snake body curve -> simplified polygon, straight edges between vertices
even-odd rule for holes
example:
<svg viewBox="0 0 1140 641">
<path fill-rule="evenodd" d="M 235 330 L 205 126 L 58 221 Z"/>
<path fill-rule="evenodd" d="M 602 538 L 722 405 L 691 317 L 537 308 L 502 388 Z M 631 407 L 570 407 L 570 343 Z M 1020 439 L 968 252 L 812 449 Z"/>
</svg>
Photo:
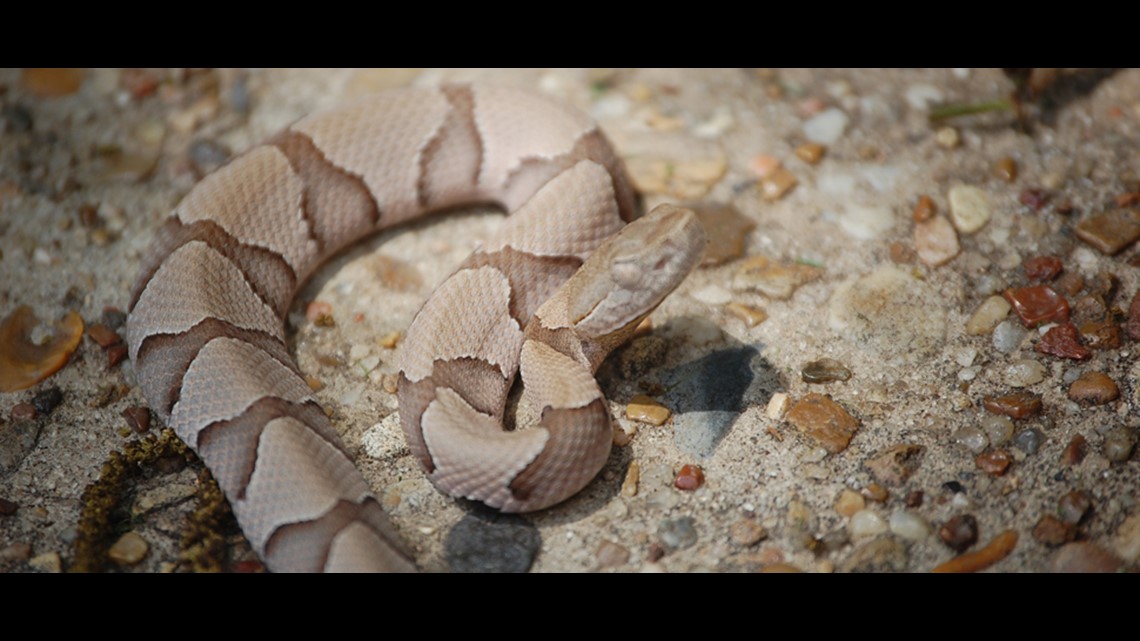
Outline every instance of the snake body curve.
<svg viewBox="0 0 1140 641">
<path fill-rule="evenodd" d="M 591 119 L 560 103 L 516 88 L 461 86 L 399 90 L 308 116 L 223 166 L 192 189 L 156 234 L 132 290 L 127 340 L 143 393 L 157 415 L 198 453 L 219 482 L 253 548 L 273 571 L 394 571 L 415 569 L 412 560 L 287 352 L 283 320 L 295 291 L 325 259 L 361 237 L 434 211 L 471 203 L 496 203 L 511 214 L 499 233 L 444 281 L 416 316 L 403 342 L 399 390 L 401 423 L 411 450 L 439 489 L 508 511 L 529 511 L 553 505 L 578 491 L 601 470 L 611 446 L 610 418 L 592 371 L 696 264 L 705 239 L 690 211 L 664 206 L 634 224 L 636 197 L 614 151 Z M 524 397 L 542 415 L 538 427 L 507 432 L 501 428 L 507 393 L 518 370 L 526 383 Z"/>
</svg>

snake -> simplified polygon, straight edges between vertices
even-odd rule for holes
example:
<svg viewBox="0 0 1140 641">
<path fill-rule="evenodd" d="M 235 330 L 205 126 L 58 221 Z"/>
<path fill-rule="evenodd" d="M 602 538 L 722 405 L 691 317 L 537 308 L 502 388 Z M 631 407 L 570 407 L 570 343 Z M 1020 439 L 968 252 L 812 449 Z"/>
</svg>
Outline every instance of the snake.
<svg viewBox="0 0 1140 641">
<path fill-rule="evenodd" d="M 361 238 L 426 215 L 474 204 L 493 204 L 509 214 L 497 232 L 439 285 L 413 319 L 399 347 L 398 395 L 400 424 L 410 451 L 438 490 L 512 513 L 547 509 L 577 493 L 599 473 L 612 450 L 613 424 L 594 373 L 609 352 L 630 338 L 638 326 L 699 262 L 707 240 L 693 210 L 666 204 L 639 218 L 639 199 L 621 161 L 596 122 L 560 100 L 520 88 L 468 85 L 392 89 L 311 114 L 224 164 L 193 186 L 158 230 L 143 258 L 131 295 L 126 338 L 139 385 L 152 411 L 198 454 L 222 489 L 248 542 L 270 571 L 323 572 L 415 571 L 414 555 L 384 512 L 287 348 L 284 322 L 296 291 L 325 260 Z M 537 424 L 504 429 L 504 407 L 517 374 L 523 381 L 522 397 L 538 418 Z"/>
</svg>

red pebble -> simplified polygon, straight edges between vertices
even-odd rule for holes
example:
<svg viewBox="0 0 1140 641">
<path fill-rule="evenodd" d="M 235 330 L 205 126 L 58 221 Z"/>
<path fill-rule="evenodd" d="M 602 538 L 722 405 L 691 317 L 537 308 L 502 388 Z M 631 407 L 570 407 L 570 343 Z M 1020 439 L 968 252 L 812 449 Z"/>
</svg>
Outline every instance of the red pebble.
<svg viewBox="0 0 1140 641">
<path fill-rule="evenodd" d="M 675 479 L 674 484 L 676 488 L 690 491 L 699 488 L 703 483 L 704 479 L 703 470 L 697 465 L 686 464 L 682 468 Z"/>
<path fill-rule="evenodd" d="M 1031 281 L 1048 281 L 1053 279 L 1063 270 L 1063 265 L 1060 259 L 1052 256 L 1036 256 L 1026 260 L 1023 265 L 1026 275 Z"/>
<path fill-rule="evenodd" d="M 1065 298 L 1048 286 L 1042 285 L 1007 289 L 1003 295 L 1012 306 L 1014 311 L 1025 326 L 1031 328 L 1050 322 L 1066 322 L 1069 317 L 1069 306 Z"/>
<path fill-rule="evenodd" d="M 1039 352 L 1065 358 L 1084 360 L 1091 358 L 1091 351 L 1080 342 L 1080 333 L 1073 323 L 1064 323 L 1051 328 L 1036 345 L 1035 349 Z"/>
</svg>

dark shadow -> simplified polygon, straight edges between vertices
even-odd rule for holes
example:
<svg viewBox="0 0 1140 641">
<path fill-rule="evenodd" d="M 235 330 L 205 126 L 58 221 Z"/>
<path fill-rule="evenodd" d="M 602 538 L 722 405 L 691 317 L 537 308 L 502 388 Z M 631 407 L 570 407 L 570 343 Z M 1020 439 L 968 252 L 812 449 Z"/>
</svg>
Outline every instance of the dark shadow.
<svg viewBox="0 0 1140 641">
<path fill-rule="evenodd" d="M 1063 72 L 1058 74 L 1056 78 L 1043 92 L 1036 102 L 1040 110 L 1037 119 L 1040 123 L 1050 127 L 1055 126 L 1059 113 L 1075 101 L 1087 97 L 1103 82 L 1123 68 L 1090 68 Z"/>
</svg>

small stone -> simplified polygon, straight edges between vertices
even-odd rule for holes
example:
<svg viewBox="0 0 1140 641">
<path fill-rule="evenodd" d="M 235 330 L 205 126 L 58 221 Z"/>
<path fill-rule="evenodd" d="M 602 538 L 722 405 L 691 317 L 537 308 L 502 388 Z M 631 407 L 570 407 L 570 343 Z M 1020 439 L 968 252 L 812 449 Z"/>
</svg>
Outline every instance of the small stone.
<svg viewBox="0 0 1140 641">
<path fill-rule="evenodd" d="M 9 516 L 14 515 L 18 507 L 18 504 L 12 501 L 6 499 L 0 498 L 0 516 Z"/>
<path fill-rule="evenodd" d="M 1070 441 L 1062 452 L 1060 461 L 1062 465 L 1067 466 L 1078 464 L 1083 460 L 1087 453 L 1087 441 L 1083 435 L 1077 434 Z"/>
<path fill-rule="evenodd" d="M 798 287 L 821 277 L 824 271 L 818 267 L 797 263 L 778 263 L 763 256 L 753 256 L 744 260 L 733 277 L 733 288 L 737 290 L 757 291 L 771 298 L 782 300 L 789 299 Z"/>
<path fill-rule="evenodd" d="M 877 483 L 871 483 L 860 490 L 861 495 L 870 500 L 880 503 L 885 502 L 889 497 L 889 491 L 884 487 Z"/>
<path fill-rule="evenodd" d="M 130 428 L 137 433 L 146 433 L 149 429 L 151 417 L 149 409 L 141 406 L 136 406 L 125 409 L 121 414 Z"/>
<path fill-rule="evenodd" d="M 939 528 L 939 536 L 946 545 L 957 552 L 961 552 L 972 546 L 977 540 L 977 522 L 974 516 L 967 514 L 954 516 Z"/>
<path fill-rule="evenodd" d="M 778 200 L 788 193 L 798 182 L 795 176 L 785 168 L 781 167 L 775 170 L 767 177 L 761 180 L 759 184 L 762 197 L 768 201 L 773 201 Z"/>
<path fill-rule="evenodd" d="M 1028 334 L 1020 324 L 1010 321 L 1001 321 L 994 327 L 991 342 L 994 348 L 1001 353 L 1008 354 L 1018 350 Z"/>
<path fill-rule="evenodd" d="M 981 427 L 986 434 L 990 444 L 995 446 L 1005 444 L 1012 436 L 1014 428 L 1013 422 L 1007 416 L 987 416 L 981 422 Z"/>
<path fill-rule="evenodd" d="M 1040 395 L 1025 391 L 1021 391 L 999 396 L 989 396 L 984 399 L 983 405 L 987 411 L 1017 419 L 1022 419 L 1037 415 L 1043 406 Z"/>
<path fill-rule="evenodd" d="M 47 552 L 28 559 L 28 565 L 32 568 L 39 571 L 49 573 L 58 573 L 62 572 L 62 561 L 58 552 Z"/>
<path fill-rule="evenodd" d="M 971 335 L 983 335 L 992 331 L 1008 314 L 1011 307 L 1010 303 L 1000 296 L 993 295 L 987 298 L 974 312 L 966 324 L 966 332 Z"/>
<path fill-rule="evenodd" d="M 1058 573 L 1113 573 L 1120 570 L 1122 563 L 1118 558 L 1095 543 L 1082 541 L 1069 543 L 1058 549 L 1050 559 L 1046 571 Z"/>
<path fill-rule="evenodd" d="M 1015 181 L 1018 175 L 1018 166 L 1015 160 L 1011 157 L 1006 156 L 998 160 L 994 166 L 994 175 L 1005 182 L 1011 182 Z"/>
<path fill-rule="evenodd" d="M 33 397 L 31 402 L 39 415 L 49 415 L 64 399 L 61 391 L 56 385 L 36 393 Z"/>
<path fill-rule="evenodd" d="M 947 196 L 949 202 L 951 219 L 957 229 L 963 233 L 970 234 L 978 231 L 988 222 L 992 215 L 992 211 L 987 193 L 976 187 L 965 185 L 956 185 L 950 189 Z"/>
<path fill-rule="evenodd" d="M 305 317 L 308 321 L 319 327 L 327 327 L 336 326 L 332 316 L 332 305 L 325 301 L 315 300 L 306 305 Z"/>
<path fill-rule="evenodd" d="M 748 235 L 756 226 L 755 221 L 743 215 L 731 204 L 704 201 L 696 203 L 689 203 L 685 205 L 694 211 L 706 232 L 707 244 L 702 266 L 712 266 L 722 264 L 740 257 L 744 252 Z"/>
<path fill-rule="evenodd" d="M 928 220 L 916 223 L 913 235 L 916 254 L 923 263 L 932 267 L 938 267 L 948 262 L 958 255 L 960 251 L 958 235 L 953 226 L 942 216 L 934 216 Z"/>
<path fill-rule="evenodd" d="M 960 140 L 960 136 L 958 132 L 955 128 L 949 126 L 945 126 L 938 129 L 935 135 L 935 140 L 938 145 L 947 149 L 952 149 L 958 146 Z"/>
<path fill-rule="evenodd" d="M 14 405 L 10 412 L 10 420 L 15 421 L 29 421 L 35 419 L 37 415 L 35 406 L 30 403 L 22 402 Z"/>
<path fill-rule="evenodd" d="M 692 292 L 691 296 L 695 299 L 708 305 L 722 305 L 728 303 L 732 298 L 732 293 L 719 285 L 712 283 L 700 288 Z"/>
<path fill-rule="evenodd" d="M 885 484 L 898 486 L 906 482 L 917 470 L 925 453 L 925 446 L 909 444 L 899 444 L 891 447 L 864 462 L 865 466 L 878 481 Z"/>
<path fill-rule="evenodd" d="M 794 153 L 800 159 L 806 163 L 811 165 L 815 165 L 822 159 L 825 154 L 827 149 L 824 145 L 817 143 L 805 143 L 796 148 Z"/>
<path fill-rule="evenodd" d="M 870 510 L 864 509 L 852 515 L 848 524 L 848 529 L 853 539 L 864 538 L 874 536 L 882 533 L 888 531 L 888 524 L 881 516 Z"/>
<path fill-rule="evenodd" d="M 1080 332 L 1073 323 L 1065 322 L 1053 327 L 1046 332 L 1035 346 L 1035 350 L 1041 353 L 1048 354 L 1062 358 L 1067 358 L 1077 360 L 1086 360 L 1092 357 L 1091 351 L 1080 342 Z"/>
<path fill-rule="evenodd" d="M 1087 218 L 1075 226 L 1075 232 L 1078 237 L 1102 253 L 1108 255 L 1114 255 L 1130 245 L 1140 237 L 1140 212 L 1127 209 L 1118 209 Z"/>
<path fill-rule="evenodd" d="M 1090 321 L 1083 323 L 1079 326 L 1079 333 L 1084 344 L 1093 349 L 1119 349 L 1123 343 L 1123 337 L 1120 326 L 1110 320 L 1105 319 L 1100 321 Z"/>
<path fill-rule="evenodd" d="M 840 227 L 848 234 L 854 238 L 861 240 L 870 240 L 884 235 L 895 225 L 896 219 L 892 210 L 885 206 L 867 206 L 856 204 L 849 204 L 843 210 L 838 220 Z"/>
<path fill-rule="evenodd" d="M 1100 405 L 1117 399 L 1119 395 L 1119 389 L 1113 380 L 1101 372 L 1090 371 L 1083 374 L 1069 386 L 1068 397 L 1075 401 L 1088 403 L 1094 405 Z"/>
<path fill-rule="evenodd" d="M 107 360 L 109 368 L 113 368 L 124 360 L 128 354 L 128 347 L 124 344 L 117 344 L 119 345 L 114 345 L 107 349 Z"/>
<path fill-rule="evenodd" d="M 897 510 L 891 514 L 888 520 L 889 529 L 894 534 L 904 539 L 912 541 L 921 541 L 927 538 L 931 532 L 931 526 L 921 515 L 909 510 Z"/>
<path fill-rule="evenodd" d="M 762 525 L 751 519 L 741 519 L 730 525 L 730 536 L 734 543 L 743 546 L 751 546 L 756 544 L 768 537 L 768 532 Z"/>
<path fill-rule="evenodd" d="M 1063 269 L 1063 265 L 1060 259 L 1053 256 L 1036 256 L 1028 259 L 1023 263 L 1023 268 L 1028 279 L 1032 281 L 1049 281 L 1054 279 Z"/>
<path fill-rule="evenodd" d="M 636 461 L 631 461 L 628 467 L 622 483 L 621 492 L 623 496 L 632 497 L 638 495 L 638 490 L 640 475 L 640 464 Z"/>
<path fill-rule="evenodd" d="M 952 442 L 964 446 L 976 455 L 984 451 L 989 445 L 988 438 L 984 432 L 978 428 L 970 426 L 966 426 L 959 429 L 952 433 L 950 437 Z"/>
<path fill-rule="evenodd" d="M 1013 445 L 1025 453 L 1029 455 L 1035 454 L 1039 449 L 1044 439 L 1043 434 L 1035 428 L 1031 428 L 1022 431 L 1013 437 Z"/>
<path fill-rule="evenodd" d="M 765 321 L 768 317 L 767 312 L 762 309 L 740 303 L 732 302 L 725 305 L 725 310 L 742 321 L 749 328 L 754 327 Z"/>
<path fill-rule="evenodd" d="M 1074 490 L 1062 496 L 1058 503 L 1058 512 L 1062 521 L 1066 523 L 1076 525 L 1080 523 L 1089 512 L 1092 507 L 1092 498 L 1088 493 L 1082 490 Z"/>
<path fill-rule="evenodd" d="M 932 569 L 932 573 L 954 573 L 975 572 L 983 570 L 993 565 L 1008 556 L 1016 546 L 1019 536 L 1015 530 L 1006 530 L 996 536 L 984 547 L 976 552 L 966 553 L 952 559 Z"/>
<path fill-rule="evenodd" d="M 1009 364 L 1005 369 L 1003 374 L 1005 383 L 1013 387 L 1027 387 L 1039 383 L 1044 379 L 1045 369 L 1041 363 L 1032 359 L 1020 359 Z"/>
<path fill-rule="evenodd" d="M 58 97 L 76 93 L 82 85 L 85 75 L 85 70 L 80 68 L 24 68 L 20 80 L 24 88 L 34 95 L 41 97 Z"/>
<path fill-rule="evenodd" d="M 836 381 L 848 381 L 851 377 L 851 372 L 840 362 L 830 358 L 823 358 L 807 363 L 801 370 L 801 378 L 806 383 L 826 383 Z"/>
<path fill-rule="evenodd" d="M 781 167 L 781 162 L 776 157 L 765 154 L 760 154 L 753 157 L 750 166 L 751 169 L 756 176 L 761 179 L 765 179 Z"/>
<path fill-rule="evenodd" d="M 937 207 L 932 198 L 926 195 L 920 195 L 912 212 L 912 220 L 915 222 L 924 222 L 930 220 L 937 212 Z"/>
<path fill-rule="evenodd" d="M 645 395 L 635 395 L 627 406 L 626 411 L 626 417 L 629 419 L 649 424 L 655 426 L 663 425 L 669 418 L 671 414 L 670 410 L 651 398 Z"/>
<path fill-rule="evenodd" d="M 892 241 L 888 247 L 890 260 L 896 264 L 913 264 L 917 258 L 917 253 L 908 245 L 898 241 Z"/>
<path fill-rule="evenodd" d="M 616 543 L 607 540 L 603 540 L 595 553 L 595 557 L 598 569 L 602 569 L 624 565 L 629 561 L 630 553 L 628 549 Z"/>
<path fill-rule="evenodd" d="M 9 561 L 26 561 L 30 558 L 33 550 L 32 546 L 26 543 L 19 542 L 10 544 L 6 547 L 0 548 L 0 562 Z"/>
<path fill-rule="evenodd" d="M 1057 547 L 1071 541 L 1075 540 L 1077 533 L 1077 529 L 1074 525 L 1066 523 L 1052 515 L 1045 515 L 1037 522 L 1032 531 L 1033 538 L 1040 543 L 1049 547 Z"/>
<path fill-rule="evenodd" d="M 1004 291 L 1003 295 L 1012 306 L 1014 311 L 1025 327 L 1031 328 L 1051 322 L 1066 322 L 1069 317 L 1069 307 L 1067 301 L 1049 286 L 1043 285 L 1026 287 L 1011 288 Z"/>
<path fill-rule="evenodd" d="M 865 501 L 862 495 L 849 489 L 844 488 L 840 493 L 833 508 L 842 516 L 848 518 L 865 508 Z"/>
<path fill-rule="evenodd" d="M 1126 461 L 1130 458 L 1136 443 L 1136 437 L 1132 429 L 1120 426 L 1112 428 L 1105 434 L 1105 438 L 1102 446 L 1102 451 L 1104 455 L 1110 462 L 1119 463 Z"/>
<path fill-rule="evenodd" d="M 686 516 L 679 518 L 662 521 L 658 529 L 658 536 L 662 545 L 669 550 L 678 550 L 687 548 L 696 543 L 698 536 L 695 526 L 695 520 L 691 517 Z"/>
<path fill-rule="evenodd" d="M 1007 471 L 1013 460 L 1011 455 L 1005 450 L 998 449 L 985 452 L 975 459 L 975 463 L 980 469 L 993 476 L 1003 476 Z"/>
<path fill-rule="evenodd" d="M 904 503 L 909 507 L 914 508 L 921 507 L 924 499 L 924 492 L 921 490 L 913 490 L 906 495 Z"/>
<path fill-rule="evenodd" d="M 674 487 L 681 490 L 690 491 L 698 489 L 704 482 L 704 475 L 701 467 L 693 464 L 685 464 L 674 479 Z"/>
<path fill-rule="evenodd" d="M 1018 199 L 1020 203 L 1029 207 L 1035 211 L 1040 211 L 1046 205 L 1050 198 L 1050 194 L 1046 190 L 1033 188 L 1027 188 L 1020 193 Z"/>
<path fill-rule="evenodd" d="M 917 83 L 908 86 L 904 91 L 904 97 L 908 105 L 912 108 L 916 110 L 924 111 L 928 110 L 931 104 L 937 104 L 943 102 L 944 98 L 942 90 L 938 87 L 934 85 L 925 83 Z"/>
<path fill-rule="evenodd" d="M 107 348 L 111 346 L 122 342 L 122 339 L 116 332 L 105 325 L 96 323 L 88 327 L 87 332 L 88 336 L 98 345 L 103 348 Z"/>
<path fill-rule="evenodd" d="M 829 452 L 833 454 L 844 450 L 859 427 L 859 421 L 852 416 L 840 405 L 828 397 L 817 393 L 810 393 L 793 405 L 786 417 L 789 422 L 804 434 L 817 442 Z"/>
<path fill-rule="evenodd" d="M 849 122 L 849 118 L 846 113 L 839 109 L 832 107 L 817 114 L 805 122 L 803 127 L 805 136 L 809 141 L 832 147 L 843 134 Z"/>
</svg>

